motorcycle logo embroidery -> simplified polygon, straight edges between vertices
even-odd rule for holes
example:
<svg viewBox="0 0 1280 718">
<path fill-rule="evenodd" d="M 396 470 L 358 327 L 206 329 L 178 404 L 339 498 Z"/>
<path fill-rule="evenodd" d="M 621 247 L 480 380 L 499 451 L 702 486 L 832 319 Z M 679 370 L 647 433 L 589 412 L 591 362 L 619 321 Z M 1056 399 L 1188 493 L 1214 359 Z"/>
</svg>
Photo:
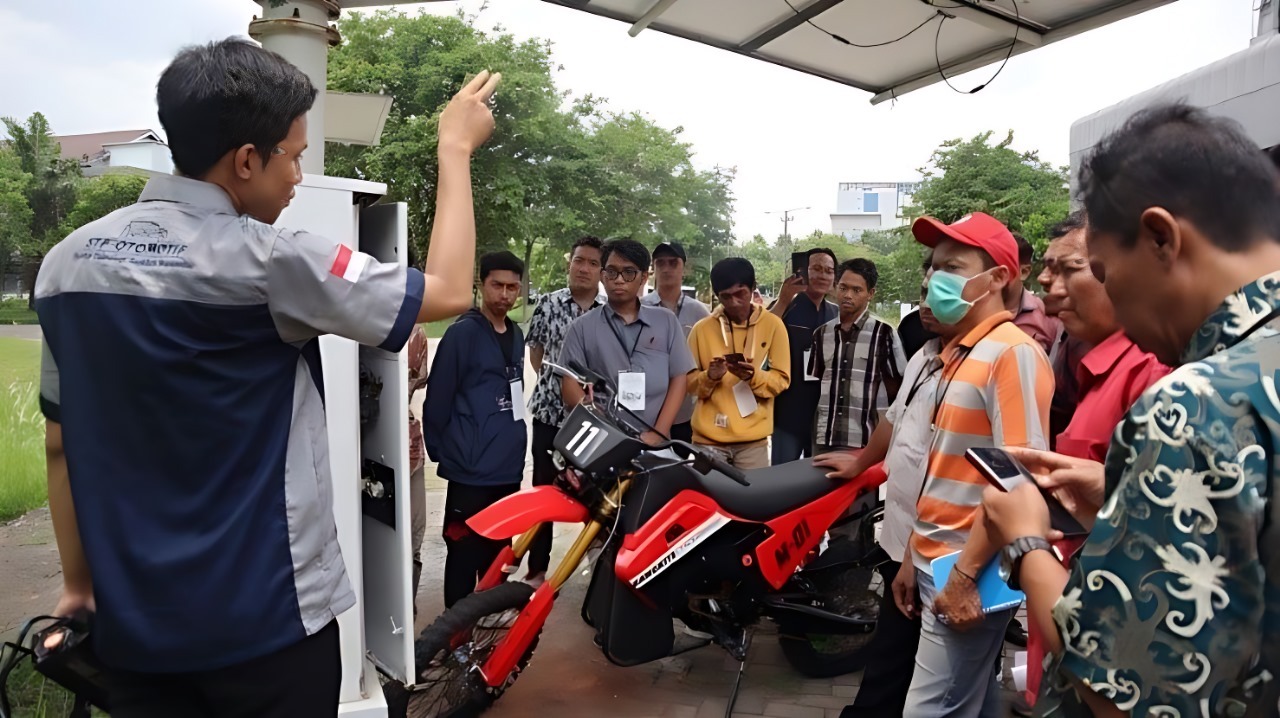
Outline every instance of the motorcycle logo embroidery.
<svg viewBox="0 0 1280 718">
<path fill-rule="evenodd" d="M 660 574 L 681 557 L 704 541 L 721 528 L 731 521 L 723 515 L 717 514 L 688 534 L 686 538 L 638 575 L 631 583 L 633 587 L 640 588 Z"/>
</svg>

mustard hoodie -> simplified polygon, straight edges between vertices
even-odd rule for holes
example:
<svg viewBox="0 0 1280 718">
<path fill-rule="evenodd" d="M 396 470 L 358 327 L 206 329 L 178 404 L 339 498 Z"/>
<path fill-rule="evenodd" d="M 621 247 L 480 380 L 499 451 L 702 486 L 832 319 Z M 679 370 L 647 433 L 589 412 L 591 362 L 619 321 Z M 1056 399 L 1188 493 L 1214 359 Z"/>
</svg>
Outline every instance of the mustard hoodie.
<svg viewBox="0 0 1280 718">
<path fill-rule="evenodd" d="M 791 360 L 787 330 L 781 319 L 759 306 L 754 306 L 746 325 L 731 325 L 720 307 L 695 325 L 687 339 L 696 367 L 688 376 L 688 391 L 696 400 L 692 423 L 694 442 L 710 444 L 726 444 L 752 442 L 767 438 L 773 433 L 773 399 L 790 385 Z M 709 380 L 707 371 L 712 359 L 734 352 L 743 354 L 757 368 L 748 384 L 757 401 L 757 409 L 746 417 L 742 416 L 732 390 L 741 381 L 729 372 L 718 381 Z"/>
</svg>

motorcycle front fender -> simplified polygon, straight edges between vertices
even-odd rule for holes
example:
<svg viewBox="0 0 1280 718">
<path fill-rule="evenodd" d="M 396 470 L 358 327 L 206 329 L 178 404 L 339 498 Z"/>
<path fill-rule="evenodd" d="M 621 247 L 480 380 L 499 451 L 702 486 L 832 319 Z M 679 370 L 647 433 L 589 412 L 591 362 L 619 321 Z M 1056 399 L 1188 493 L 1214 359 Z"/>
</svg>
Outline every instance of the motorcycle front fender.
<svg viewBox="0 0 1280 718">
<path fill-rule="evenodd" d="M 586 523 L 590 518 L 589 511 L 584 505 L 554 486 L 545 485 L 522 490 L 504 498 L 474 515 L 467 521 L 467 525 L 478 534 L 492 540 L 505 540 L 522 534 L 538 523 Z"/>
</svg>

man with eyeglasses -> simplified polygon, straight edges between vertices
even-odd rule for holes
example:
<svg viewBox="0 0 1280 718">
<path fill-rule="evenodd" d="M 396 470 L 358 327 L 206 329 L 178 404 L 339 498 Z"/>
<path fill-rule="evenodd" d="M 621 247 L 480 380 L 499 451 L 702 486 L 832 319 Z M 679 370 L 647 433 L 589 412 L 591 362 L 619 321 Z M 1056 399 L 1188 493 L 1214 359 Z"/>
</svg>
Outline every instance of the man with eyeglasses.
<svg viewBox="0 0 1280 718">
<path fill-rule="evenodd" d="M 644 429 L 642 439 L 651 444 L 660 443 L 670 432 L 686 396 L 687 375 L 695 366 L 679 322 L 673 312 L 640 303 L 639 291 L 649 277 L 650 253 L 641 243 L 630 239 L 613 239 L 603 245 L 603 277 L 608 303 L 581 316 L 569 327 L 558 362 L 564 366 L 579 365 L 609 379 L 616 391 L 616 401 L 642 418 L 652 429 Z M 586 398 L 583 390 L 573 379 L 563 378 L 561 386 L 565 407 L 576 407 Z"/>
<path fill-rule="evenodd" d="M 668 309 L 676 315 L 686 338 L 697 323 L 711 313 L 708 307 L 696 298 L 683 294 L 683 282 L 687 257 L 683 245 L 673 242 L 664 242 L 655 247 L 652 254 L 654 270 L 655 290 L 641 298 L 642 304 Z M 694 410 L 694 398 L 691 394 L 686 396 L 671 431 L 672 438 L 688 441 L 694 440 L 691 420 Z"/>
</svg>

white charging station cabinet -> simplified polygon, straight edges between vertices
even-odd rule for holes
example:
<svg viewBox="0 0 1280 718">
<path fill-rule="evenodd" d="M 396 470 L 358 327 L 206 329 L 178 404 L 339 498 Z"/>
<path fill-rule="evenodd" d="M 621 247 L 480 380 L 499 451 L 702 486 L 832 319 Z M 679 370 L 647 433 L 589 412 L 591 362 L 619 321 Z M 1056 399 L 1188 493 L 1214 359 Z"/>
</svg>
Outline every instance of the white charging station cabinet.
<svg viewBox="0 0 1280 718">
<path fill-rule="evenodd" d="M 346 569 L 357 598 L 357 605 L 339 616 L 343 670 L 339 714 L 351 718 L 386 718 L 386 707 L 376 670 L 406 684 L 413 674 L 413 616 L 408 428 L 407 356 L 404 351 L 393 353 L 333 336 L 320 337 L 335 522 Z M 407 205 L 403 203 L 376 203 L 387 193 L 385 184 L 316 175 L 305 175 L 293 201 L 277 221 L 278 226 L 321 234 L 381 261 L 407 265 Z M 361 366 L 381 381 L 376 418 L 362 431 L 360 423 L 360 378 Z M 367 511 L 366 467 L 375 465 L 394 487 L 390 499 L 383 499 L 376 516 Z"/>
</svg>

